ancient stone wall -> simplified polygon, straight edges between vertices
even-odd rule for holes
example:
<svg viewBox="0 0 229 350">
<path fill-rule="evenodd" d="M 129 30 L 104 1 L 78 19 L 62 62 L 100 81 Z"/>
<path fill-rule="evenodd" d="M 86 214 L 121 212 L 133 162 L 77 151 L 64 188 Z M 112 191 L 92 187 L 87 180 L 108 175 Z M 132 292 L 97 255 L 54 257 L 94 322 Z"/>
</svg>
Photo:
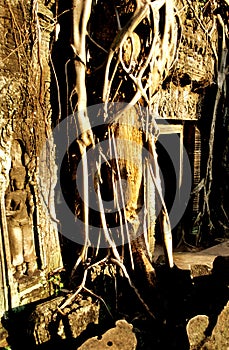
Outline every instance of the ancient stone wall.
<svg viewBox="0 0 229 350">
<path fill-rule="evenodd" d="M 49 273 L 62 267 L 62 263 L 54 205 L 55 169 L 55 149 L 53 143 L 49 140 L 50 153 L 46 153 L 45 142 L 51 131 L 51 116 L 50 93 L 51 71 L 49 57 L 51 37 L 55 24 L 51 9 L 55 1 L 44 2 L 43 0 L 36 2 L 24 0 L 11 1 L 0 0 L 0 130 L 1 139 L 0 144 L 1 169 L 0 174 L 1 194 L 0 211 L 1 215 L 0 238 L 0 284 L 3 291 L 0 298 L 0 312 L 1 316 L 10 308 L 16 307 L 49 296 L 52 290 L 49 281 Z M 17 230 L 24 238 L 27 234 L 33 246 L 33 261 L 26 257 L 20 266 L 15 262 L 20 254 L 14 252 L 14 235 Z M 40 182 L 41 175 L 43 179 L 42 183 L 45 188 L 41 197 Z M 23 188 L 19 189 L 15 182 L 23 182 Z M 33 271 L 28 268 L 34 265 Z M 47 169 L 47 162 L 51 165 Z M 46 161 L 41 162 L 41 158 Z M 25 252 L 25 244 L 23 240 Z"/>
<path fill-rule="evenodd" d="M 177 51 L 177 58 L 175 63 L 168 78 L 160 88 L 154 103 L 154 112 L 162 118 L 176 120 L 198 120 L 202 115 L 203 96 L 202 89 L 213 84 L 214 82 L 217 45 L 217 33 L 216 18 L 210 4 L 207 9 L 198 1 L 178 0 L 176 2 L 177 9 L 181 23 L 181 38 L 179 47 Z"/>
</svg>

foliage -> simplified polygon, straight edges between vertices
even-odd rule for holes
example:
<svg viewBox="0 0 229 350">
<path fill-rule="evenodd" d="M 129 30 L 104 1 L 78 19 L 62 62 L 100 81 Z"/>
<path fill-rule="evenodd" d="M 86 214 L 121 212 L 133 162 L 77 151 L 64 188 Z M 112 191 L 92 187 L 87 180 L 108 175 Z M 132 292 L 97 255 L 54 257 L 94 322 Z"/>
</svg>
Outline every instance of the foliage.
<svg viewBox="0 0 229 350">
<path fill-rule="evenodd" d="M 53 274 L 49 277 L 48 282 L 50 282 L 54 291 L 55 295 L 59 295 L 64 286 L 63 280 L 60 273 L 55 273 L 57 274 Z"/>
</svg>

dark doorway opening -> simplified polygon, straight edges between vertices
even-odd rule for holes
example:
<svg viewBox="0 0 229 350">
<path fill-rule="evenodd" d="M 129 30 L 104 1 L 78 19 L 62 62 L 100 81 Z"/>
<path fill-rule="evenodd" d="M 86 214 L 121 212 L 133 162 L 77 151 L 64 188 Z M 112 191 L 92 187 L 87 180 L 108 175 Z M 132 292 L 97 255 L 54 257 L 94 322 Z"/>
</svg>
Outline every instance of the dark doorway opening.
<svg viewBox="0 0 229 350">
<path fill-rule="evenodd" d="M 172 124 L 162 123 L 164 124 L 159 124 L 160 134 L 156 143 L 156 149 L 158 156 L 158 165 L 159 163 L 161 181 L 163 196 L 170 219 L 172 222 L 170 214 L 174 204 L 175 198 L 180 196 L 180 190 L 182 182 L 183 166 L 183 125 L 177 124 Z M 175 246 L 179 243 L 180 237 L 178 230 L 178 224 L 176 227 L 172 227 L 173 241 L 173 245 Z M 160 232 L 159 227 L 159 223 L 157 219 L 156 226 L 156 239 L 158 243 L 162 243 L 162 239 L 158 231 Z"/>
</svg>

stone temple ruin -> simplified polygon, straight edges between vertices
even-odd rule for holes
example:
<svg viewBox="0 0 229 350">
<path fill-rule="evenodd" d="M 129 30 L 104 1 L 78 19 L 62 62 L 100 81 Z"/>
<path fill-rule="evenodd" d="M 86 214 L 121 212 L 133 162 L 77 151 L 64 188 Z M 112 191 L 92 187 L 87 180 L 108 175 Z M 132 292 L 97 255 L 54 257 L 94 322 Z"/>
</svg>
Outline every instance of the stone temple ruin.
<svg viewBox="0 0 229 350">
<path fill-rule="evenodd" d="M 55 43 L 55 37 L 59 27 L 54 18 L 58 13 L 58 1 L 50 0 L 40 0 L 34 2 L 19 0 L 0 0 L 0 145 L 0 185 L 1 189 L 0 206 L 0 291 L 0 318 L 10 310 L 33 302 L 42 301 L 55 293 L 50 278 L 63 268 L 60 240 L 54 202 L 56 179 L 55 146 L 50 136 L 52 129 L 58 121 L 58 115 L 53 116 L 53 87 L 57 82 L 50 51 Z M 205 129 L 202 122 L 203 117 L 208 118 L 206 104 L 209 97 L 207 88 L 214 85 L 216 53 L 218 43 L 217 28 L 214 12 L 214 4 L 209 3 L 207 8 L 201 1 L 175 0 L 182 26 L 182 33 L 176 60 L 169 74 L 154 97 L 152 107 L 160 131 L 159 142 L 165 136 L 177 135 L 180 140 L 177 150 L 179 161 L 179 179 L 175 180 L 170 177 L 172 169 L 168 169 L 162 150 L 158 144 L 158 160 L 163 173 L 166 188 L 171 188 L 183 182 L 183 143 L 188 153 L 193 176 L 192 181 L 193 189 L 198 185 L 202 177 L 201 161 L 206 158 Z M 195 229 L 192 225 L 199 212 L 200 194 L 195 193 L 189 203 L 188 217 L 190 230 L 195 235 Z M 173 190 L 165 195 L 166 204 L 171 207 L 173 199 Z M 154 229 L 149 235 L 149 246 L 154 246 Z M 49 152 L 44 154 L 46 148 L 42 148 L 49 137 Z M 38 162 L 41 152 L 45 162 L 38 167 Z M 43 186 L 42 192 L 45 198 L 41 198 L 39 186 Z M 39 180 L 41 176 L 43 180 L 41 185 Z"/>
<path fill-rule="evenodd" d="M 52 159 L 49 159 L 50 169 L 44 169 L 46 176 L 45 188 L 47 196 L 44 200 L 47 205 L 42 204 L 38 194 L 39 180 L 39 172 L 43 171 L 37 167 L 39 152 L 51 128 L 49 94 L 50 88 L 50 70 L 48 59 L 50 36 L 51 31 L 49 15 L 53 17 L 52 12 L 40 2 L 38 12 L 34 10 L 33 15 L 37 15 L 43 29 L 48 28 L 42 31 L 39 44 L 31 50 L 28 42 L 17 50 L 18 45 L 22 44 L 31 29 L 29 25 L 32 8 L 28 2 L 6 1 L 2 0 L 0 4 L 0 24 L 1 30 L 0 59 L 1 71 L 0 75 L 1 99 L 0 125 L 1 129 L 0 154 L 1 161 L 0 182 L 1 189 L 0 210 L 1 223 L 0 228 L 0 287 L 1 291 L 0 300 L 0 313 L 1 317 L 9 310 L 29 303 L 47 298 L 54 293 L 53 287 L 50 281 L 50 275 L 63 267 L 53 201 L 55 181 L 55 167 L 54 152 Z M 34 108 L 33 99 L 38 98 L 38 89 L 40 102 L 38 109 Z M 42 62 L 38 62 L 37 53 L 40 49 L 42 53 Z"/>
<path fill-rule="evenodd" d="M 198 1 L 192 2 L 192 8 L 189 7 L 189 1 L 176 1 L 181 16 L 182 24 L 182 35 L 177 60 L 170 75 L 160 88 L 153 104 L 155 114 L 161 118 L 158 121 L 160 129 L 160 134 L 178 134 L 182 142 L 188 153 L 193 176 L 192 181 L 193 189 L 197 186 L 203 176 L 201 167 L 201 163 L 206 155 L 206 145 L 203 141 L 206 132 L 202 125 L 202 121 L 205 111 L 205 104 L 209 96 L 204 92 L 206 88 L 214 84 L 216 52 L 217 46 L 217 28 L 215 19 L 212 13 L 212 9 L 201 7 Z M 200 197 L 199 192 L 193 195 L 190 207 L 190 214 L 195 219 L 199 211 Z M 181 168 L 181 178 L 182 176 L 182 147 L 176 151 L 180 154 Z M 169 125 L 163 125 L 163 120 L 169 121 Z M 201 22 L 207 29 L 207 33 L 204 31 Z M 165 168 L 166 164 L 161 164 L 161 168 Z"/>
</svg>

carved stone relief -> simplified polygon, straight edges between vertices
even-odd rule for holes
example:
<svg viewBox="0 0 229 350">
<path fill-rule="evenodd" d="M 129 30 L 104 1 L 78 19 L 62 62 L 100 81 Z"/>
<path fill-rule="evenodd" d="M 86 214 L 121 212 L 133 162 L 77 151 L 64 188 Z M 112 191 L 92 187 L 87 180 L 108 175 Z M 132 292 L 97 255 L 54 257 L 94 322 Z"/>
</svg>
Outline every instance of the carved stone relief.
<svg viewBox="0 0 229 350">
<path fill-rule="evenodd" d="M 4 292 L 0 293 L 0 318 L 10 309 L 49 297 L 53 292 L 49 279 L 49 274 L 63 267 L 57 226 L 44 206 L 39 195 L 39 169 L 38 164 L 39 154 L 51 129 L 50 83 L 51 79 L 49 62 L 50 36 L 53 29 L 52 13 L 51 8 L 54 2 L 39 0 L 37 6 L 31 7 L 33 3 L 25 1 L 0 1 L 0 50 L 0 158 L 0 289 Z M 45 168 L 45 183 L 50 208 L 54 208 L 55 166 L 55 156 L 53 152 L 50 162 L 50 170 Z M 36 36 L 30 38 L 31 42 L 27 45 L 27 34 L 32 30 L 35 17 L 41 28 L 39 45 Z M 55 207 L 52 211 L 52 217 L 55 217 Z M 38 63 L 42 61 L 42 72 Z M 42 57 L 37 57 L 38 50 Z M 1 336 L 1 322 L 0 324 L 0 338 Z M 18 50 L 15 49 L 18 44 Z"/>
<path fill-rule="evenodd" d="M 24 275 L 31 276 L 36 272 L 36 258 L 33 228 L 33 215 L 34 207 L 33 200 L 29 186 L 25 184 L 26 176 L 25 168 L 21 165 L 12 168 L 10 172 L 10 190 L 6 196 L 6 212 L 11 258 L 12 265 L 15 270 L 14 277 L 19 281 Z"/>
</svg>

